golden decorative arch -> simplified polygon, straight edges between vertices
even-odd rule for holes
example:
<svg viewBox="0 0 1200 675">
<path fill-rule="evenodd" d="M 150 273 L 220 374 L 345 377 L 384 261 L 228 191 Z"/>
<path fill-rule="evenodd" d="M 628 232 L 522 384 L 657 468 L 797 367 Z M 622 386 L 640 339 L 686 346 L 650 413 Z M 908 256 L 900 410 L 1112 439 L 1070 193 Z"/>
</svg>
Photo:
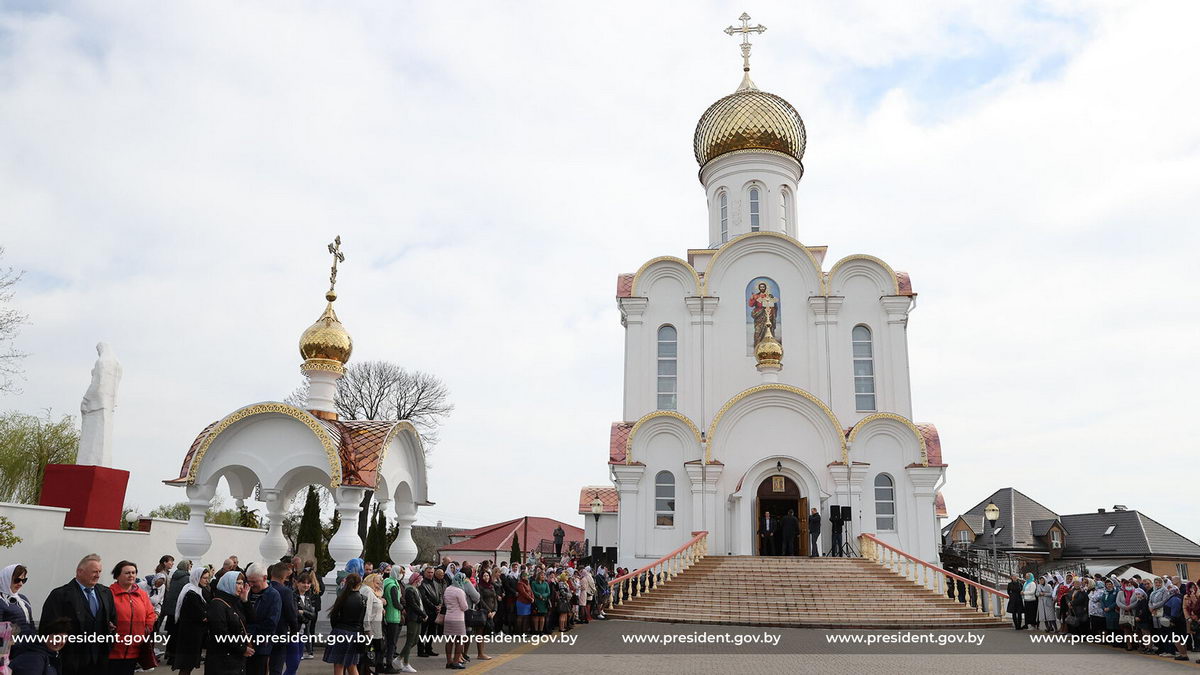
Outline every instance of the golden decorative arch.
<svg viewBox="0 0 1200 675">
<path fill-rule="evenodd" d="M 197 450 L 188 471 L 187 485 L 195 485 L 201 463 L 209 448 L 218 436 L 235 423 L 256 415 L 274 413 L 288 416 L 301 422 L 311 430 L 320 442 L 327 456 L 329 462 L 331 479 L 331 489 L 339 488 L 341 481 L 341 464 L 337 447 L 316 418 L 308 412 L 285 403 L 271 402 L 256 404 L 242 408 L 225 417 L 213 427 Z"/>
<path fill-rule="evenodd" d="M 868 423 L 875 420 L 882 419 L 894 420 L 909 428 L 917 439 L 919 445 L 921 461 L 922 466 L 929 466 L 928 457 L 925 438 L 919 429 L 908 419 L 898 414 L 886 412 L 879 412 L 867 416 L 854 425 L 847 438 L 851 444 L 863 427 Z"/>
<path fill-rule="evenodd" d="M 677 257 L 671 256 L 661 256 L 652 259 L 643 264 L 634 275 L 631 287 L 631 295 L 637 297 L 637 288 L 641 277 L 648 268 L 660 262 L 673 262 L 680 265 L 690 272 L 693 278 L 695 291 L 697 295 L 702 295 L 702 283 L 696 270 L 686 261 Z"/>
<path fill-rule="evenodd" d="M 419 448 L 424 449 L 420 440 L 420 435 L 413 424 L 407 420 L 400 420 L 390 430 L 383 443 L 379 458 L 379 466 L 381 469 L 392 440 L 397 436 L 400 431 L 407 430 L 411 432 L 417 439 Z"/>
<path fill-rule="evenodd" d="M 825 278 L 820 264 L 809 250 L 799 241 L 785 234 L 772 231 L 747 232 L 739 235 L 721 246 L 719 250 L 710 258 L 704 277 L 704 282 L 701 295 L 708 296 L 710 292 L 709 286 L 716 263 L 721 256 L 732 248 L 735 243 L 754 237 L 772 237 L 784 240 L 792 244 L 802 251 L 812 264 L 817 276 L 820 287 L 819 291 L 823 294 L 827 294 L 825 286 Z"/>
<path fill-rule="evenodd" d="M 653 419 L 660 417 L 668 417 L 680 420 L 686 424 L 691 430 L 698 445 L 705 446 L 702 436 L 700 431 L 693 421 L 689 418 L 675 411 L 667 411 L 663 410 L 649 413 L 645 415 L 637 421 L 631 429 L 626 439 L 626 449 L 625 464 L 632 464 L 632 448 L 634 437 L 643 424 Z"/>
<path fill-rule="evenodd" d="M 824 402 L 809 392 L 790 385 L 771 383 L 757 386 L 743 391 L 727 401 L 717 413 L 709 427 L 707 434 L 706 453 L 706 462 L 711 461 L 709 445 L 714 437 L 718 425 L 723 416 L 735 405 L 742 400 L 759 392 L 773 390 L 791 393 L 806 399 L 815 404 L 824 412 L 829 419 L 838 438 L 842 456 L 842 463 L 849 465 L 848 447 L 842 426 L 835 414 Z"/>
<path fill-rule="evenodd" d="M 893 288 L 893 295 L 901 295 L 898 277 L 893 268 L 881 259 L 870 255 L 862 254 L 855 254 L 843 258 L 835 263 L 826 275 L 826 286 L 823 293 L 827 295 L 830 291 L 829 285 L 839 268 L 843 265 L 850 262 L 861 260 L 872 262 L 883 268 L 887 273 Z"/>
</svg>

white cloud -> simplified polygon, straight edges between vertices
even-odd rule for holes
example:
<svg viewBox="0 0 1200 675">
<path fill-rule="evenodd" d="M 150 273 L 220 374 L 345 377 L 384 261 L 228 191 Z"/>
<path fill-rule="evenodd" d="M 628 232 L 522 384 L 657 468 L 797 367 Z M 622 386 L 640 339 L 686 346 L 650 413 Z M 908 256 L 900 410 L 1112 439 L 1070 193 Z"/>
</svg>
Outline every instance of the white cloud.
<svg viewBox="0 0 1200 675">
<path fill-rule="evenodd" d="M 417 6 L 83 2 L 46 11 L 0 12 L 0 221 L 10 262 L 30 272 L 18 300 L 34 321 L 20 340 L 31 356 L 24 395 L 2 406 L 73 412 L 85 386 L 96 340 L 112 341 L 126 368 L 116 430 L 116 460 L 135 472 L 128 501 L 147 507 L 182 496 L 156 482 L 172 475 L 195 432 L 243 403 L 284 396 L 298 381 L 295 340 L 321 310 L 326 241 L 340 232 L 347 250 L 338 312 L 357 340 L 355 359 L 390 359 L 443 376 L 457 405 L 433 460 L 430 518 L 466 526 L 533 512 L 574 521 L 578 486 L 604 482 L 608 422 L 620 417 L 622 336 L 612 297 L 616 273 L 705 242 L 704 206 L 689 148 L 693 124 L 707 105 L 736 86 L 739 64 L 733 41 L 719 33 L 741 7 L 533 4 L 438 3 Z M 831 245 L 831 256 L 870 252 L 911 273 L 920 298 L 909 329 L 917 417 L 940 424 L 950 472 L 946 493 L 953 512 L 1009 483 L 1062 513 L 1125 503 L 1200 539 L 1189 504 L 1164 479 L 1194 466 L 1195 441 L 1175 430 L 1189 414 L 1198 359 L 1187 349 L 1200 324 L 1191 292 L 1200 137 L 1195 118 L 1198 59 L 1192 4 L 1040 5 L 1032 12 L 998 3 L 768 3 L 751 13 L 771 28 L 755 46 L 755 81 L 792 101 L 806 118 L 810 139 L 799 203 L 805 243 Z M 998 76 L 967 87 L 939 64 L 969 62 L 1000 59 Z M 882 89 L 878 99 L 862 98 L 843 85 L 850 80 Z M 1056 53 L 1066 61 L 1049 75 L 1038 69 Z"/>
</svg>

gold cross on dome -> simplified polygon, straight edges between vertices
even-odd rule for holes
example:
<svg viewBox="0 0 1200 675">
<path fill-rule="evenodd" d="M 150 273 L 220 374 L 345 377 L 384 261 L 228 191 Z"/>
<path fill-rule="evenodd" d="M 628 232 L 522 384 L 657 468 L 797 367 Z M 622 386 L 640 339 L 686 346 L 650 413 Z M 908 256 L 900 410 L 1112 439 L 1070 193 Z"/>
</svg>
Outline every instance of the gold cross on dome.
<svg viewBox="0 0 1200 675">
<path fill-rule="evenodd" d="M 344 262 L 345 258 L 341 250 L 341 244 L 340 235 L 337 235 L 333 243 L 328 244 L 328 251 L 333 257 L 333 262 L 331 267 L 330 282 L 330 294 L 334 293 L 334 288 L 336 283 L 337 271 L 337 267 L 340 262 Z"/>
<path fill-rule="evenodd" d="M 765 32 L 767 28 L 761 24 L 753 26 L 748 25 L 751 17 L 746 13 L 742 13 L 738 19 L 742 24 L 740 27 L 730 26 L 724 29 L 725 34 L 732 35 L 740 33 L 742 37 L 742 41 L 740 46 L 743 57 L 743 64 L 744 72 L 749 72 L 750 68 L 749 63 L 749 58 L 752 46 L 749 39 L 752 33 L 760 34 Z"/>
</svg>

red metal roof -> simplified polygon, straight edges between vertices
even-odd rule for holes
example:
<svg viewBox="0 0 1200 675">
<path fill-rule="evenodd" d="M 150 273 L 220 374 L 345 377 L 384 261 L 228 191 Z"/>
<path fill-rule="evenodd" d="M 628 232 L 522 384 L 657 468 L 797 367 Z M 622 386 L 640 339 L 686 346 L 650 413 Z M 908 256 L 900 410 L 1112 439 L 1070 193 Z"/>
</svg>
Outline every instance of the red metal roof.
<svg viewBox="0 0 1200 675">
<path fill-rule="evenodd" d="M 926 447 L 926 453 L 929 466 L 947 466 L 943 461 L 940 439 L 938 432 L 934 424 L 930 423 L 920 423 L 915 425 L 922 434 L 924 438 Z"/>
<path fill-rule="evenodd" d="M 604 505 L 603 513 L 616 513 L 619 509 L 619 496 L 616 488 L 609 486 L 586 486 L 581 488 L 579 500 L 579 514 L 592 514 L 591 505 L 593 498 L 598 497 Z"/>
<path fill-rule="evenodd" d="M 904 295 L 911 296 L 916 295 L 913 290 L 910 277 L 907 272 L 897 271 L 895 273 L 899 290 L 899 295 Z"/>
<path fill-rule="evenodd" d="M 452 537 L 469 536 L 464 541 L 439 547 L 439 551 L 507 551 L 511 550 L 513 536 L 518 535 L 522 551 L 529 550 L 543 539 L 552 539 L 555 527 L 561 527 L 565 533 L 564 541 L 583 541 L 585 537 L 583 529 L 549 518 L 527 516 L 479 528 L 452 533 Z"/>
<path fill-rule="evenodd" d="M 935 510 L 936 516 L 940 518 L 944 517 L 948 517 L 948 513 L 944 497 L 941 491 L 937 491 L 935 498 Z"/>
<path fill-rule="evenodd" d="M 631 297 L 634 277 L 635 275 L 631 273 L 618 274 L 617 285 L 617 297 Z"/>
</svg>

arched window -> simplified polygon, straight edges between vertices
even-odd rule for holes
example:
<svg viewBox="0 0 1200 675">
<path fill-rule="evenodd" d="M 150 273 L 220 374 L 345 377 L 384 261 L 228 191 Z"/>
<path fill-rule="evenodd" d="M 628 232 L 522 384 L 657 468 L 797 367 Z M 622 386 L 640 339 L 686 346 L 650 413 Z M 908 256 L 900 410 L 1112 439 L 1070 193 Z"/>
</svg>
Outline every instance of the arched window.
<svg viewBox="0 0 1200 675">
<path fill-rule="evenodd" d="M 893 479 L 886 474 L 879 474 L 874 478 L 876 526 L 878 531 L 896 531 L 896 513 L 895 492 Z"/>
<path fill-rule="evenodd" d="M 780 196 L 779 202 L 780 218 L 779 216 L 780 226 L 780 231 L 786 234 L 790 234 L 788 217 L 789 219 L 790 196 L 786 187 L 781 187 L 779 192 Z"/>
<path fill-rule="evenodd" d="M 657 342 L 657 410 L 677 410 L 677 378 L 678 346 L 676 329 L 670 325 L 663 325 L 658 329 Z"/>
<path fill-rule="evenodd" d="M 870 329 L 865 324 L 853 327 L 852 334 L 853 364 L 856 410 L 860 412 L 876 411 L 872 337 Z"/>
<path fill-rule="evenodd" d="M 760 190 L 756 187 L 752 187 L 749 191 L 750 223 L 750 231 L 755 232 L 760 231 Z"/>
<path fill-rule="evenodd" d="M 668 471 L 659 471 L 655 479 L 655 526 L 674 527 L 675 498 L 675 480 L 673 474 Z"/>
<path fill-rule="evenodd" d="M 722 191 L 719 196 L 719 211 L 720 233 L 720 240 L 723 244 L 728 241 L 728 197 L 726 192 Z"/>
</svg>

